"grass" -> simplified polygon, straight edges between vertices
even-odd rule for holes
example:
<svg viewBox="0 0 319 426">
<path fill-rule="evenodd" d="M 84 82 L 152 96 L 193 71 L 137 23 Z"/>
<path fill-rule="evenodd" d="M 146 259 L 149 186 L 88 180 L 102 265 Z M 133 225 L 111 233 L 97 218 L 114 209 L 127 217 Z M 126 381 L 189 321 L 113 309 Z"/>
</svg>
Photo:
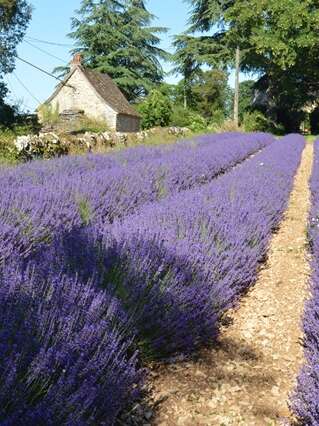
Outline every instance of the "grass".
<svg viewBox="0 0 319 426">
<path fill-rule="evenodd" d="M 87 132 L 96 133 L 102 133 L 108 131 L 109 131 L 109 129 L 105 121 L 104 120 L 100 120 L 89 118 L 84 116 L 84 117 L 78 120 L 78 121 L 71 130 L 73 134 L 79 134 Z"/>
<path fill-rule="evenodd" d="M 318 140 L 318 136 L 316 135 L 306 135 L 305 138 L 307 142 L 314 142 L 317 138 Z"/>
</svg>

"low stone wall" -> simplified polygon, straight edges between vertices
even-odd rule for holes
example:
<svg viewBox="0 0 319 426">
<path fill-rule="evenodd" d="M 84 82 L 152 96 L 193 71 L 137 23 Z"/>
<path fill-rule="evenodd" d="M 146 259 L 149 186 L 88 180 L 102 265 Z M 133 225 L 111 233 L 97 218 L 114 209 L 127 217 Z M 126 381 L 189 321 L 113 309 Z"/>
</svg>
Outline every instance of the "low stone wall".
<svg viewBox="0 0 319 426">
<path fill-rule="evenodd" d="M 186 137 L 190 132 L 188 128 L 170 127 L 168 128 L 156 128 L 135 133 L 109 132 L 94 133 L 88 132 L 77 136 L 73 135 L 57 134 L 59 133 L 43 131 L 36 135 L 18 136 L 15 142 L 15 146 L 19 158 L 25 160 L 36 158 L 51 158 L 57 156 L 66 154 L 76 147 L 88 152 L 94 151 L 96 147 L 105 148 L 127 145 L 131 142 L 136 143 L 142 143 L 157 135 L 165 136 Z"/>
</svg>

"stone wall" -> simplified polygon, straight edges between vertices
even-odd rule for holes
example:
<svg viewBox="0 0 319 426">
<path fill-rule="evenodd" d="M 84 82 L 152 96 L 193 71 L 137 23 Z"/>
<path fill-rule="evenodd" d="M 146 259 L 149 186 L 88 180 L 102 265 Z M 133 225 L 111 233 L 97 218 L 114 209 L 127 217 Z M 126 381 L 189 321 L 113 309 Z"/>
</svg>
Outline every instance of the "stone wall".
<svg viewBox="0 0 319 426">
<path fill-rule="evenodd" d="M 116 127 L 116 131 L 119 132 L 129 132 L 127 133 L 134 132 L 139 132 L 140 128 L 140 118 L 126 115 L 122 114 L 118 114 L 117 118 Z"/>
<path fill-rule="evenodd" d="M 66 110 L 83 110 L 86 116 L 94 119 L 105 120 L 110 129 L 116 130 L 117 126 L 117 113 L 110 107 L 104 101 L 97 93 L 79 69 L 78 68 L 68 81 L 66 85 L 60 90 L 56 97 L 51 101 L 51 105 L 55 108 L 58 103 L 60 113 Z"/>
</svg>

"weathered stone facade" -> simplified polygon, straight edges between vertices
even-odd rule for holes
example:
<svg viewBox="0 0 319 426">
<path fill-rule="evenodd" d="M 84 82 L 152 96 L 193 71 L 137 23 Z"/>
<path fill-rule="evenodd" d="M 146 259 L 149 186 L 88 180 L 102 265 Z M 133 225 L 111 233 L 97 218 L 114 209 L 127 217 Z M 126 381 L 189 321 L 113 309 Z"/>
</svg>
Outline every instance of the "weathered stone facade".
<svg viewBox="0 0 319 426">
<path fill-rule="evenodd" d="M 52 106 L 55 111 L 58 106 L 58 112 L 77 110 L 83 111 L 86 116 L 90 118 L 104 121 L 105 120 L 110 130 L 121 132 L 138 132 L 140 128 L 140 117 L 138 114 L 128 102 L 110 77 L 85 68 L 81 66 L 81 62 L 73 62 L 70 73 L 63 82 L 59 86 L 52 96 L 47 100 L 46 104 Z"/>
<path fill-rule="evenodd" d="M 91 118 L 101 120 L 106 120 L 110 128 L 116 130 L 117 114 L 111 107 L 109 107 L 106 103 L 97 93 L 83 74 L 80 69 L 76 69 L 74 73 L 53 99 L 50 103 L 54 107 L 58 106 L 59 112 L 63 112 L 65 110 L 83 110 L 86 115 Z"/>
</svg>

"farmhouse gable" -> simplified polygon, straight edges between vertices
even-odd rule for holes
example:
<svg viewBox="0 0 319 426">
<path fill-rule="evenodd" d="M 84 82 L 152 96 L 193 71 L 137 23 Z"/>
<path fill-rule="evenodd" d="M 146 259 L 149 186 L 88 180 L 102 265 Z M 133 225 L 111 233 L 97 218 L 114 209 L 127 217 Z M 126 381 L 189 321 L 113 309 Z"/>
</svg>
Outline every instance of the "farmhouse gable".
<svg viewBox="0 0 319 426">
<path fill-rule="evenodd" d="M 50 105 L 61 113 L 72 110 L 83 111 L 85 115 L 91 118 L 105 121 L 110 129 L 121 132 L 137 132 L 140 128 L 140 116 L 129 103 L 114 81 L 109 76 L 87 68 L 82 65 L 80 55 L 76 55 L 71 64 L 71 68 L 70 72 L 58 86 L 55 91 L 44 104 Z"/>
</svg>

